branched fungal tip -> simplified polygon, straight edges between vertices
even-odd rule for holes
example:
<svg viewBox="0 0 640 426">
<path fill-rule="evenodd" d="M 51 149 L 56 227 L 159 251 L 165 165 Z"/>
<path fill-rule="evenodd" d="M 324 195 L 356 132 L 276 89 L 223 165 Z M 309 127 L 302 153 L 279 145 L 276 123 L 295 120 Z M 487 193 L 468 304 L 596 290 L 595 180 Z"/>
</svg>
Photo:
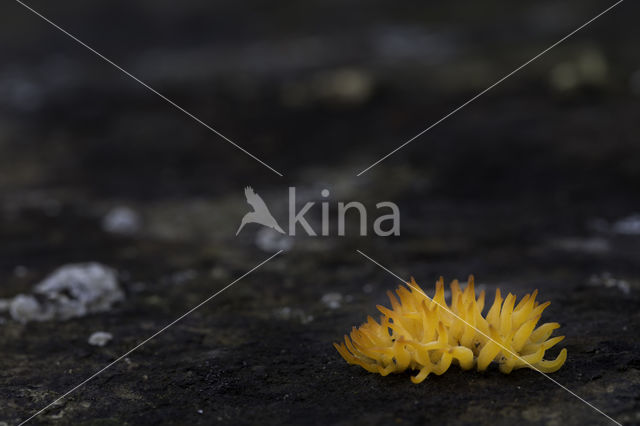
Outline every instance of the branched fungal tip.
<svg viewBox="0 0 640 426">
<path fill-rule="evenodd" d="M 353 326 L 350 336 L 345 335 L 343 344 L 334 343 L 334 347 L 349 364 L 359 365 L 367 371 L 384 375 L 418 369 L 418 374 L 411 377 L 412 383 L 421 383 L 430 373 L 443 374 L 453 362 L 466 370 L 477 366 L 478 371 L 485 371 L 491 362 L 498 362 L 500 371 L 509 374 L 513 369 L 530 368 L 545 373 L 556 372 L 566 362 L 567 352 L 564 348 L 554 360 L 544 360 L 545 351 L 563 340 L 564 336 L 550 338 L 553 331 L 561 326 L 557 323 L 546 323 L 536 327 L 544 310 L 551 302 L 541 303 L 535 301 L 538 291 L 525 295 L 516 305 L 516 296 L 510 293 L 503 299 L 499 287 L 486 316 L 482 316 L 485 300 L 484 290 L 477 298 L 474 287 L 474 277 L 470 275 L 466 288 L 462 291 L 456 279 L 450 284 L 451 292 L 450 305 L 445 301 L 443 276 L 438 279 L 433 299 L 426 295 L 412 277 L 410 282 L 396 288 L 397 299 L 392 292 L 387 292 L 392 308 L 376 305 L 381 314 L 379 323 L 369 316 L 366 323 L 357 328 Z"/>
</svg>

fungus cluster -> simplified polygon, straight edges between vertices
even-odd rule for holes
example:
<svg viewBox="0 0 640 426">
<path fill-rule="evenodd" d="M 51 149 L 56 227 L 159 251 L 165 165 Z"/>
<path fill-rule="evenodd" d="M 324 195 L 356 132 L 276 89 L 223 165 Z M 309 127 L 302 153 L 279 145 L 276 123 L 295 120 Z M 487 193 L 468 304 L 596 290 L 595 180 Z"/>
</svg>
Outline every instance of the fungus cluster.
<svg viewBox="0 0 640 426">
<path fill-rule="evenodd" d="M 444 281 L 442 277 L 437 281 L 435 295 L 431 300 L 413 279 L 406 286 L 399 286 L 396 291 L 399 301 L 390 291 L 386 292 L 392 305 L 391 309 L 378 305 L 377 309 L 382 313 L 379 323 L 369 316 L 367 322 L 358 328 L 353 327 L 349 337 L 345 334 L 343 343 L 333 345 L 349 364 L 358 365 L 370 372 L 378 373 L 385 376 L 391 373 L 399 373 L 408 369 L 418 370 L 418 374 L 411 377 L 412 382 L 421 383 L 430 373 L 443 374 L 453 362 L 466 370 L 476 366 L 478 371 L 485 371 L 491 362 L 498 362 L 500 371 L 509 374 L 513 369 L 530 368 L 545 373 L 555 372 L 565 363 L 567 350 L 563 348 L 555 360 L 544 360 L 545 351 L 562 341 L 564 336 L 550 338 L 552 331 L 561 326 L 557 323 L 545 323 L 536 327 L 543 311 L 551 302 L 541 303 L 536 301 L 537 290 L 524 296 L 516 306 L 516 296 L 510 293 L 503 299 L 498 288 L 494 300 L 485 317 L 482 313 L 485 302 L 484 290 L 476 297 L 473 276 L 469 276 L 467 287 L 462 291 L 456 279 L 451 284 L 451 305 L 445 301 Z"/>
</svg>

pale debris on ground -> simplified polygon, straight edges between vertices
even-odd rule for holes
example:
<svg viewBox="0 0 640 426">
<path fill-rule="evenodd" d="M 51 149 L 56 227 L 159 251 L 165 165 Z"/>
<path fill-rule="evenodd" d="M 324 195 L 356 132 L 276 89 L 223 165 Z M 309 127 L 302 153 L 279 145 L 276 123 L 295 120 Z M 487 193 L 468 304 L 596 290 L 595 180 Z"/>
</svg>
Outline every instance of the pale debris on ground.
<svg viewBox="0 0 640 426">
<path fill-rule="evenodd" d="M 95 332 L 89 337 L 88 342 L 91 345 L 96 346 L 100 346 L 100 347 L 104 346 L 110 341 L 113 339 L 113 335 L 110 333 L 102 331 L 97 331 L 99 332 Z"/>
<path fill-rule="evenodd" d="M 124 235 L 130 235 L 138 233 L 141 227 L 141 219 L 138 213 L 129 207 L 125 206 L 117 206 L 108 211 L 106 215 L 103 218 L 102 223 L 102 227 L 105 232 Z"/>
<path fill-rule="evenodd" d="M 83 264 L 69 264 L 58 269 L 34 287 L 32 294 L 19 294 L 9 301 L 9 312 L 12 318 L 19 322 L 26 323 L 30 321 L 65 320 L 76 317 L 81 317 L 88 314 L 107 311 L 116 303 L 124 299 L 124 293 L 119 287 L 115 270 L 98 263 L 85 263 Z"/>
</svg>

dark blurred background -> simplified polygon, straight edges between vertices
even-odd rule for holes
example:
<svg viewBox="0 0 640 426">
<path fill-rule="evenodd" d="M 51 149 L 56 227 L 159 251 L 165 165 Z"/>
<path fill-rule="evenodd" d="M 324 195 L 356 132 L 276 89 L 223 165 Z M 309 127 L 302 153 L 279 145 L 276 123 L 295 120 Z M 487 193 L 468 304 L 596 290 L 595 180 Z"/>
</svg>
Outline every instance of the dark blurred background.
<svg viewBox="0 0 640 426">
<path fill-rule="evenodd" d="M 358 248 L 402 276 L 413 276 L 428 289 L 438 276 L 464 279 L 472 272 L 491 295 L 496 285 L 520 295 L 537 287 L 552 304 L 544 318 L 562 323 L 570 360 L 553 377 L 621 422 L 640 422 L 640 357 L 633 327 L 640 325 L 640 199 L 640 58 L 637 2 L 627 1 L 360 177 L 357 173 L 614 3 L 606 1 L 365 2 L 361 1 L 287 2 L 135 1 L 50 2 L 30 0 L 30 6 L 285 175 L 279 177 L 14 1 L 0 5 L 0 300 L 0 420 L 12 424 L 23 419 L 281 248 L 286 252 L 35 420 L 46 424 L 201 423 L 467 423 L 607 423 L 605 418 L 534 371 L 474 373 L 453 369 L 416 387 L 406 375 L 381 378 L 347 365 L 330 345 L 385 302 L 385 291 L 398 283 L 354 251 Z M 321 201 L 320 189 L 331 189 L 331 201 L 363 201 L 375 219 L 375 202 L 390 200 L 401 206 L 400 237 L 357 236 L 354 224 L 346 237 L 338 237 L 332 218 L 332 237 L 282 237 L 252 224 L 235 236 L 241 218 L 248 210 L 242 190 L 252 185 L 286 227 L 288 186 L 296 186 L 299 203 Z M 95 261 L 114 269 L 126 298 L 106 312 L 65 321 L 19 322 L 8 308 L 14 296 L 27 293 L 59 266 Z M 87 337 L 98 329 L 110 332 L 114 338 L 105 348 L 88 345 Z M 320 208 L 309 215 L 317 229 Z"/>
</svg>

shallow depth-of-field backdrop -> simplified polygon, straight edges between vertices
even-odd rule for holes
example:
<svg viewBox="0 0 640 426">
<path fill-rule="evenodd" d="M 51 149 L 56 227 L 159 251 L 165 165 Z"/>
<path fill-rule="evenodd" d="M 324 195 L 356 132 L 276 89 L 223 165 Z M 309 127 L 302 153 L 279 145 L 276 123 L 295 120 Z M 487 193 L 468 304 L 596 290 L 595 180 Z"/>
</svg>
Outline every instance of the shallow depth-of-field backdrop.
<svg viewBox="0 0 640 426">
<path fill-rule="evenodd" d="M 560 322 L 566 339 L 550 352 L 568 348 L 568 361 L 552 378 L 621 423 L 640 423 L 640 309 L 640 60 L 637 1 L 627 0 L 360 177 L 357 173 L 613 4 L 614 0 L 405 2 L 361 1 L 266 2 L 262 1 L 28 1 L 29 5 L 283 174 L 278 176 L 19 4 L 6 0 L 0 8 L 0 424 L 18 424 L 276 252 L 285 251 L 37 417 L 32 424 L 534 424 L 607 424 L 611 421 L 535 371 L 524 369 L 505 376 L 494 367 L 483 373 L 452 366 L 447 373 L 412 385 L 409 373 L 382 377 L 346 363 L 331 345 L 387 302 L 385 292 L 396 287 L 398 280 L 357 253 L 359 249 L 404 278 L 412 276 L 429 292 L 438 277 L 466 279 L 471 272 L 492 301 L 496 286 L 521 296 L 538 287 L 541 301 L 552 301 L 541 320 Z M 99 309 L 63 321 L 43 311 L 36 286 L 62 266 L 95 261 L 102 280 L 116 279 L 117 289 Z M 241 218 L 248 210 L 243 191 L 249 185 L 260 194 L 283 227 L 287 225 L 288 187 L 295 187 L 299 205 L 316 201 L 307 218 L 319 232 L 322 200 L 330 203 L 330 236 L 286 238 L 250 223 L 235 237 Z M 370 233 L 379 201 L 394 201 L 401 210 L 401 236 L 381 237 Z M 337 202 L 359 201 L 367 205 L 369 236 L 359 236 L 356 216 L 350 216 L 346 237 L 337 236 Z M 88 339 L 99 330 L 113 336 L 103 347 Z"/>
</svg>

